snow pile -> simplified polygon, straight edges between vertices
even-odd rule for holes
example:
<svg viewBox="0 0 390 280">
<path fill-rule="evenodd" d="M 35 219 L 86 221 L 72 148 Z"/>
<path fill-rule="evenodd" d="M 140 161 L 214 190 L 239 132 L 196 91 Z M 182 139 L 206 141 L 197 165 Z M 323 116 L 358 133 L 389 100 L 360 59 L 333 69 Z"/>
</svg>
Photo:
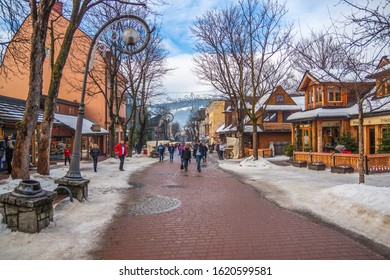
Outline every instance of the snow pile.
<svg viewBox="0 0 390 280">
<path fill-rule="evenodd" d="M 327 189 L 321 191 L 322 203 L 318 203 L 314 209 L 323 216 L 328 216 L 328 219 L 335 220 L 344 227 L 367 236 L 371 234 L 373 239 L 379 241 L 380 243 L 390 245 L 390 213 L 389 209 L 390 193 L 390 188 L 378 187 L 361 184 L 347 184 L 340 185 Z"/>
<path fill-rule="evenodd" d="M 98 173 L 93 172 L 93 162 L 81 162 L 80 170 L 84 178 L 90 179 L 88 201 L 81 203 L 76 200 L 72 203 L 67 198 L 58 204 L 54 212 L 54 221 L 38 234 L 30 234 L 19 232 L 11 232 L 4 224 L 0 224 L 0 259 L 91 259 L 90 253 L 96 246 L 100 236 L 115 214 L 125 192 L 132 187 L 128 181 L 131 174 L 147 167 L 156 162 L 155 160 L 143 157 L 125 159 L 124 172 L 119 171 L 119 160 L 112 158 L 98 163 Z M 50 171 L 50 176 L 42 176 L 38 174 L 32 174 L 30 178 L 40 182 L 43 189 L 52 190 L 57 187 L 53 179 L 63 177 L 67 172 L 69 167 L 60 164 Z M 20 180 L 0 180 L 0 193 L 12 191 L 19 184 Z M 46 248 L 42 251 L 42 243 Z"/>
<path fill-rule="evenodd" d="M 245 167 L 254 167 L 258 168 L 267 169 L 271 167 L 272 163 L 261 157 L 260 156 L 258 160 L 254 160 L 253 154 L 252 156 L 246 158 L 242 161 L 241 161 L 239 165 Z"/>
</svg>

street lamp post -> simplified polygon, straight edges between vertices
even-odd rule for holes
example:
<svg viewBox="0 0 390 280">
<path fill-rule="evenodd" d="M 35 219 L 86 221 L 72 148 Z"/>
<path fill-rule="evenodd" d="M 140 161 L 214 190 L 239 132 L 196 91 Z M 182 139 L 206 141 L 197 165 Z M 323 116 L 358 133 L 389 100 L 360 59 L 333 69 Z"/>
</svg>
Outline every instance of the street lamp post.
<svg viewBox="0 0 390 280">
<path fill-rule="evenodd" d="M 138 53 L 145 49 L 150 39 L 150 29 L 146 22 L 142 19 L 133 15 L 120 15 L 106 22 L 96 33 L 92 41 L 88 52 L 85 69 L 78 115 L 74 141 L 72 151 L 72 160 L 68 172 L 64 177 L 54 181 L 61 186 L 69 187 L 73 193 L 76 193 L 76 198 L 81 201 L 83 198 L 87 198 L 88 192 L 87 186 L 90 181 L 82 178 L 80 170 L 81 150 L 82 132 L 84 116 L 85 98 L 88 74 L 92 69 L 93 58 L 99 42 L 103 34 L 110 30 L 114 33 L 109 35 L 112 40 L 118 40 L 122 39 L 125 46 L 125 48 L 119 47 L 119 51 L 130 55 Z M 127 26 L 126 30 L 123 30 L 121 36 L 109 28 L 121 22 L 121 26 Z M 143 31 L 142 38 L 140 32 L 135 29 Z"/>
</svg>

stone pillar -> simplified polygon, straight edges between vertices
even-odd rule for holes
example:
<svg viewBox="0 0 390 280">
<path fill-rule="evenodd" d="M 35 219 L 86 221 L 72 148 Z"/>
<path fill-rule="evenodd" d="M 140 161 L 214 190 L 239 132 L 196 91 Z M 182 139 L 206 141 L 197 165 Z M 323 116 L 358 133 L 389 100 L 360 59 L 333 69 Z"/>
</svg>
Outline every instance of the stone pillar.
<svg viewBox="0 0 390 280">
<path fill-rule="evenodd" d="M 60 186 L 63 186 L 67 188 L 71 191 L 73 197 L 77 199 L 78 201 L 83 202 L 84 199 L 87 200 L 88 194 L 88 185 L 90 181 L 90 180 L 86 179 L 78 180 L 74 180 L 65 177 L 57 179 L 54 182 Z"/>
</svg>

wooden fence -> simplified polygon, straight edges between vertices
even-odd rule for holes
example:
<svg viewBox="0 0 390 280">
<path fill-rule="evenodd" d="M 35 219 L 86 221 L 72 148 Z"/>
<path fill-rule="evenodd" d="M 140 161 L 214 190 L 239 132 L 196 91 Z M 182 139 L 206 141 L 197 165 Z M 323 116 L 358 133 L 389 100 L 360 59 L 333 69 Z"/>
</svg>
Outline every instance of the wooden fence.
<svg viewBox="0 0 390 280">
<path fill-rule="evenodd" d="M 358 166 L 359 156 L 358 154 L 329 153 L 308 152 L 294 152 L 293 159 L 295 161 L 304 161 L 308 163 L 312 163 L 320 162 L 324 163 L 327 167 L 340 166 L 349 166 L 353 167 L 355 171 L 359 170 Z M 371 155 L 364 155 L 364 167 L 366 173 L 375 173 L 390 172 L 390 154 L 373 154 Z"/>
<path fill-rule="evenodd" d="M 263 158 L 266 157 L 272 157 L 272 152 L 270 148 L 266 148 L 264 149 L 258 149 L 258 156 L 263 157 Z M 250 155 L 249 156 L 253 155 L 253 149 L 251 149 L 245 148 L 245 151 L 246 155 Z"/>
</svg>

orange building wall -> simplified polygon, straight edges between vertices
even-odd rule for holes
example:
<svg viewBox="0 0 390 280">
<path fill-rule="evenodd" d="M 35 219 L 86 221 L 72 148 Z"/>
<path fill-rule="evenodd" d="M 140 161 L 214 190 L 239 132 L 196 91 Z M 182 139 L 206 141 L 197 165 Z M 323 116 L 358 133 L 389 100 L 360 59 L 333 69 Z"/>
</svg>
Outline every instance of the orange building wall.
<svg viewBox="0 0 390 280">
<path fill-rule="evenodd" d="M 91 39 L 78 29 L 75 34 L 68 60 L 64 69 L 58 96 L 58 98 L 70 101 L 80 102 L 81 95 L 81 91 L 86 54 L 90 44 Z M 7 71 L 7 78 L 0 74 L 0 95 L 7 96 L 19 99 L 26 100 L 28 95 L 29 77 L 29 63 L 27 60 L 19 65 L 14 65 L 8 51 L 4 60 L 4 64 L 9 66 L 13 71 Z M 92 96 L 86 96 L 85 103 L 85 116 L 95 122 L 105 127 L 105 116 L 106 108 L 104 96 L 101 94 L 95 94 Z M 57 55 L 62 41 L 60 36 L 65 32 L 68 22 L 64 17 L 60 17 L 55 22 L 55 26 L 56 38 L 60 38 L 55 43 L 55 55 Z M 50 82 L 51 69 L 50 64 L 50 55 L 44 60 L 43 75 L 43 95 L 47 94 Z M 28 17 L 16 36 L 22 37 L 29 29 L 30 20 Z M 102 68 L 102 58 L 96 54 L 96 68 Z M 50 50 L 50 34 L 47 35 L 46 48 Z M 90 86 L 86 89 L 96 92 L 96 88 Z M 29 45 L 23 47 L 25 52 L 29 49 Z M 52 16 L 58 17 L 54 11 Z M 14 47 L 20 49 L 20 45 Z M 29 50 L 27 55 L 29 57 Z"/>
</svg>

